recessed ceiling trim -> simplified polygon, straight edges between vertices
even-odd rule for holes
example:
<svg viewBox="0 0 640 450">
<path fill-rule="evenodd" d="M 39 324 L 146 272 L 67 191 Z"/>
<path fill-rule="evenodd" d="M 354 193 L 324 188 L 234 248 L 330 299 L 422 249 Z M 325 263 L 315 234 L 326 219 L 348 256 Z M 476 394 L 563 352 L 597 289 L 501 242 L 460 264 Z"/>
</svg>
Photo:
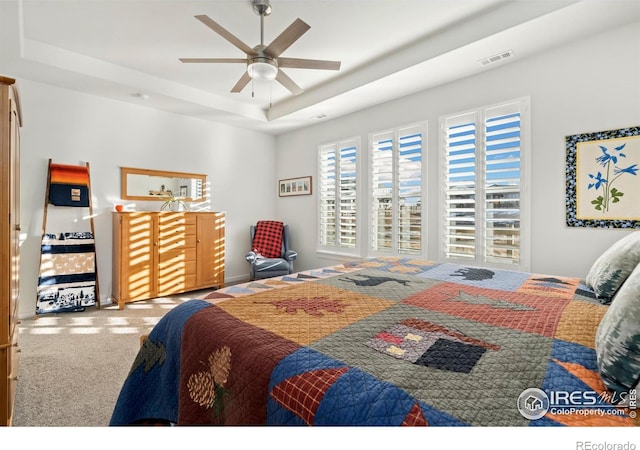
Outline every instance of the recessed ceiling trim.
<svg viewBox="0 0 640 450">
<path fill-rule="evenodd" d="M 248 104 L 240 104 L 218 95 L 206 92 L 175 82 L 157 77 L 63 49 L 47 44 L 23 38 L 23 59 L 85 76 L 120 85 L 128 92 L 132 90 L 144 90 L 148 92 L 160 92 L 164 95 L 203 106 L 261 121 L 267 120 L 265 111 L 256 106 Z"/>
<path fill-rule="evenodd" d="M 433 33 L 430 37 L 422 39 L 395 51 L 391 54 L 381 57 L 364 67 L 358 68 L 337 77 L 331 82 L 305 91 L 304 95 L 287 98 L 274 104 L 268 112 L 269 121 L 276 120 L 320 102 L 348 92 L 359 87 L 387 77 L 421 63 L 482 40 L 525 22 L 538 18 L 559 9 L 558 2 L 503 2 L 481 11 L 471 17 Z M 576 4 L 576 0 L 560 2 L 564 5 Z"/>
</svg>

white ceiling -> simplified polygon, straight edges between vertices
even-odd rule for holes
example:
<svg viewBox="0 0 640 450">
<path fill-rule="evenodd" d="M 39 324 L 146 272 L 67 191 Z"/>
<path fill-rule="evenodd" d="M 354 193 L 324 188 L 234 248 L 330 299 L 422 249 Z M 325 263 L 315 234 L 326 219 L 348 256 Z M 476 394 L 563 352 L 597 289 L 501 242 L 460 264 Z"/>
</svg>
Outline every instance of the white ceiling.
<svg viewBox="0 0 640 450">
<path fill-rule="evenodd" d="M 299 58 L 337 60 L 343 62 L 340 71 L 283 69 L 305 92 L 296 97 L 276 82 L 250 83 L 240 94 L 229 92 L 245 70 L 244 64 L 181 64 L 179 57 L 246 57 L 240 50 L 193 17 L 204 13 L 251 47 L 260 43 L 260 20 L 248 0 L 43 0 L 0 0 L 0 71 L 2 75 L 33 80 L 186 115 L 276 134 L 318 122 L 508 63 L 640 18 L 640 0 L 512 0 L 271 0 L 272 12 L 264 21 L 264 44 L 268 44 L 298 17 L 312 27 L 280 56 Z M 514 55 L 494 64 L 482 65 L 480 60 L 511 50 Z"/>
</svg>

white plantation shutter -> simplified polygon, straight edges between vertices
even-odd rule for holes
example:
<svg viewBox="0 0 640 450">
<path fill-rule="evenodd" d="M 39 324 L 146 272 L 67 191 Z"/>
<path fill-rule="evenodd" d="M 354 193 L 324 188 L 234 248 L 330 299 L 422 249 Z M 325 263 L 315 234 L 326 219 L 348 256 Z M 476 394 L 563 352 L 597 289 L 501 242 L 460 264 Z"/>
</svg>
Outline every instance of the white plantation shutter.
<svg viewBox="0 0 640 450">
<path fill-rule="evenodd" d="M 377 251 L 391 252 L 393 248 L 393 222 L 394 209 L 393 194 L 394 190 L 393 181 L 393 133 L 389 132 L 373 136 L 371 156 L 372 203 L 371 207 L 372 213 L 372 232 L 373 249 Z"/>
<path fill-rule="evenodd" d="M 484 195 L 485 227 L 484 255 L 487 262 L 520 265 L 520 208 L 521 162 L 520 156 L 521 144 L 521 116 L 519 111 L 515 110 L 519 105 L 513 104 L 487 111 L 485 120 L 484 157 L 485 187 Z"/>
<path fill-rule="evenodd" d="M 352 143 L 347 143 L 339 148 L 339 171 L 340 207 L 338 220 L 339 240 L 340 247 L 345 248 L 356 248 L 357 214 L 356 170 L 357 154 L 357 147 Z"/>
<path fill-rule="evenodd" d="M 343 142 L 321 146 L 319 152 L 319 243 L 321 248 L 332 250 L 341 250 L 354 251 L 357 247 L 357 218 L 358 214 L 357 191 L 357 160 L 359 143 L 357 139 L 351 139 Z"/>
<path fill-rule="evenodd" d="M 321 246 L 335 246 L 337 241 L 336 206 L 337 190 L 336 192 L 337 180 L 337 158 L 336 145 L 328 145 L 321 148 L 319 154 L 319 201 L 320 205 L 319 218 L 319 234 Z"/>
<path fill-rule="evenodd" d="M 476 135 L 475 113 L 463 116 L 447 119 L 446 125 L 445 150 L 445 168 L 444 243 L 445 254 L 447 258 L 468 259 L 475 259 L 476 247 Z"/>
<path fill-rule="evenodd" d="M 371 214 L 372 219 L 371 236 L 372 249 L 376 253 L 419 255 L 423 253 L 422 234 L 423 221 L 422 216 L 423 179 L 422 174 L 423 169 L 422 162 L 423 153 L 424 125 L 415 125 L 391 131 L 376 133 L 371 136 L 371 191 L 372 195 Z"/>
<path fill-rule="evenodd" d="M 445 258 L 494 265 L 511 265 L 523 268 L 521 219 L 523 211 L 521 201 L 524 173 L 521 156 L 523 147 L 522 134 L 523 115 L 528 109 L 528 103 L 525 99 L 443 119 L 444 146 L 443 227 L 443 250 Z"/>
</svg>

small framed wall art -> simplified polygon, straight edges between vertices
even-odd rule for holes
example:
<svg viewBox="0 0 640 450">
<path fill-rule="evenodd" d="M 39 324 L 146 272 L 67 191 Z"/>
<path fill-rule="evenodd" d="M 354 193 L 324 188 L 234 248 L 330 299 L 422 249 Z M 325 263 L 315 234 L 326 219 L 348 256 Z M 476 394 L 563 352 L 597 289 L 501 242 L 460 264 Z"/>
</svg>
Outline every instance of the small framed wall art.
<svg viewBox="0 0 640 450">
<path fill-rule="evenodd" d="M 304 177 L 285 179 L 279 180 L 278 190 L 279 192 L 279 196 L 282 197 L 304 195 L 312 195 L 312 176 L 306 176 Z"/>
<path fill-rule="evenodd" d="M 640 228 L 640 141 L 640 126 L 627 128 L 566 136 L 566 215 L 567 225 L 573 227 L 622 228 Z"/>
</svg>

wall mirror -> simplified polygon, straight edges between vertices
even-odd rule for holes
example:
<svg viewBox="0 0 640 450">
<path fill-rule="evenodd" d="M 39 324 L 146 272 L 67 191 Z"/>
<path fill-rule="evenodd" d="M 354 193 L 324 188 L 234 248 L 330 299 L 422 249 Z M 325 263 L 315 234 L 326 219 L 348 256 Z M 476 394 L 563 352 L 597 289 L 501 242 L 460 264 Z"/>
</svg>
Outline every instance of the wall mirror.
<svg viewBox="0 0 640 450">
<path fill-rule="evenodd" d="M 179 197 L 188 202 L 204 201 L 206 195 L 205 188 L 207 175 L 200 174 L 132 168 L 128 167 L 121 167 L 121 198 L 127 200 L 149 200 L 166 201 L 167 197 Z"/>
</svg>

